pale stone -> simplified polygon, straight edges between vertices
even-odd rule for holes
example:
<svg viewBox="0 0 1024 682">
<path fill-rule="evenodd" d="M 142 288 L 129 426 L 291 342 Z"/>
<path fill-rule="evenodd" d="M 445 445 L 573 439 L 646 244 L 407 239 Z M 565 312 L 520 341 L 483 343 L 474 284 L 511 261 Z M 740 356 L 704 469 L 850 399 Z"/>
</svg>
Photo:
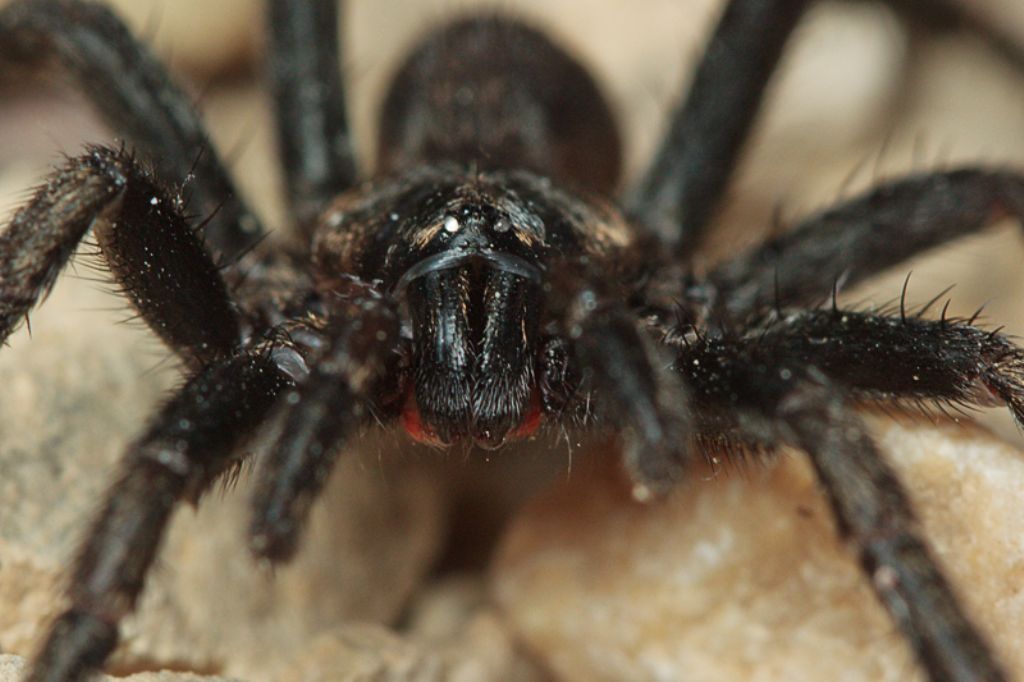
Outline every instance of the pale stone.
<svg viewBox="0 0 1024 682">
<path fill-rule="evenodd" d="M 218 677 L 177 672 L 162 671 L 158 672 L 145 672 L 129 675 L 125 677 L 116 677 L 105 675 L 98 676 L 94 682 L 240 682 L 232 678 Z M 0 682 L 21 682 L 21 676 L 26 669 L 26 663 L 24 659 L 17 656 L 0 654 Z"/>
<path fill-rule="evenodd" d="M 105 4 L 111 7 L 136 34 L 152 45 L 157 54 L 175 69 L 189 71 L 203 79 L 231 69 L 237 69 L 255 56 L 255 49 L 261 42 L 260 37 L 261 15 L 264 3 L 259 0 L 218 0 L 211 2 L 200 0 L 105 0 Z M 11 0 L 0 0 L 0 7 L 9 4 Z"/>
<path fill-rule="evenodd" d="M 257 47 L 262 44 L 262 13 L 266 3 L 259 0 L 219 0 L 212 2 L 201 0 L 110 0 L 110 4 L 140 36 L 144 36 L 162 58 L 177 70 L 187 70 L 202 79 L 222 72 L 243 67 L 256 57 Z"/>
<path fill-rule="evenodd" d="M 314 639 L 296 658 L 293 665 L 279 673 L 280 682 L 351 682 L 377 680 L 389 682 L 474 682 L 492 680 L 507 682 L 542 682 L 546 677 L 518 652 L 509 634 L 494 614 L 480 612 L 461 626 L 458 637 L 443 641 L 413 637 L 404 638 L 380 626 L 354 625 L 323 633 Z"/>
<path fill-rule="evenodd" d="M 618 466 L 579 466 L 572 480 L 536 500 L 515 523 L 506 537 L 494 571 L 494 593 L 515 632 L 562 680 L 869 680 L 877 682 L 918 677 L 911 654 L 877 602 L 851 554 L 837 536 L 829 510 L 803 455 L 789 454 L 776 463 L 689 479 L 664 499 L 645 506 L 632 500 Z M 874 420 L 877 438 L 910 492 L 930 540 L 978 625 L 992 638 L 1005 664 L 1018 675 L 1024 674 L 1024 539 L 1024 454 L 974 427 L 907 419 L 900 422 Z"/>
</svg>

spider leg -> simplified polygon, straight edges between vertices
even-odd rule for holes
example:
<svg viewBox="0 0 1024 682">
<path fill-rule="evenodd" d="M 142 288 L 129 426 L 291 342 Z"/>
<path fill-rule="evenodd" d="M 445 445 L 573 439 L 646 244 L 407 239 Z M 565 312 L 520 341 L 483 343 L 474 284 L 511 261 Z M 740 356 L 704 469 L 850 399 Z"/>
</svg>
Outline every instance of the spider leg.
<svg viewBox="0 0 1024 682">
<path fill-rule="evenodd" d="M 735 430 L 745 439 L 767 445 L 788 444 L 806 452 L 829 499 L 840 530 L 856 550 L 874 591 L 913 647 L 931 680 L 1001 680 L 1006 678 L 981 635 L 964 614 L 924 541 L 904 490 L 843 395 L 821 372 L 776 353 L 773 345 L 755 340 L 732 343 L 720 340 L 706 340 L 681 349 L 677 364 L 690 388 L 699 422 L 714 423 L 717 415 L 732 415 Z"/>
<path fill-rule="evenodd" d="M 260 471 L 253 498 L 253 521 L 250 529 L 251 547 L 257 556 L 277 561 L 289 559 L 297 547 L 298 533 L 311 505 L 331 471 L 341 446 L 357 428 L 368 421 L 370 405 L 379 392 L 380 384 L 398 345 L 399 321 L 395 306 L 371 285 L 354 279 L 338 283 L 332 288 L 341 295 L 330 301 L 330 314 L 324 332 L 326 347 L 313 366 L 310 375 L 286 399 L 282 428 L 269 448 L 268 457 Z"/>
<path fill-rule="evenodd" d="M 125 152 L 96 146 L 54 172 L 0 235 L 0 341 L 6 338 L 39 298 L 46 293 L 90 226 L 94 226 L 95 235 L 106 263 L 117 282 L 149 326 L 193 367 L 234 353 L 241 340 L 238 317 L 217 268 L 182 213 L 181 199 L 165 190 Z"/>
<path fill-rule="evenodd" d="M 797 227 L 718 266 L 708 276 L 719 318 L 742 320 L 750 315 L 777 306 L 803 305 L 818 302 L 841 277 L 848 284 L 856 283 L 925 250 L 979 230 L 1007 215 L 1024 218 L 1024 176 L 1010 172 L 966 168 L 945 172 L 912 176 L 878 186 L 868 193 L 802 221 Z"/>
<path fill-rule="evenodd" d="M 688 94 L 675 111 L 653 162 L 625 199 L 626 213 L 673 244 L 678 255 L 687 255 L 697 246 L 735 167 L 763 99 L 763 94 L 789 37 L 811 0 L 731 0 L 727 5 L 697 67 Z M 957 27 L 977 34 L 1015 66 L 1024 69 L 1024 50 L 998 26 L 984 20 L 978 13 L 949 0 L 881 0 L 915 22 L 932 28 Z"/>
<path fill-rule="evenodd" d="M 688 254 L 698 242 L 726 186 L 759 108 L 764 90 L 777 64 L 786 41 L 810 0 L 730 0 L 697 67 L 688 95 L 675 111 L 658 153 L 638 184 L 630 191 L 625 202 L 627 214 L 674 244 L 678 254 Z"/>
<path fill-rule="evenodd" d="M 16 0 L 0 10 L 0 60 L 14 64 L 55 61 L 80 83 L 83 91 L 115 130 L 125 133 L 157 166 L 160 176 L 179 182 L 194 178 L 189 185 L 193 204 L 202 215 L 210 216 L 205 235 L 211 247 L 231 258 L 253 244 L 262 231 L 258 219 L 242 202 L 227 172 L 210 143 L 208 135 L 189 99 L 173 82 L 160 62 L 129 31 L 105 5 L 77 0 Z"/>
<path fill-rule="evenodd" d="M 314 219 L 327 202 L 356 183 L 357 171 L 347 118 L 344 87 L 339 62 L 339 0 L 267 0 L 267 16 L 269 47 L 269 72 L 276 113 L 278 142 L 284 168 L 289 204 L 299 227 L 311 230 Z"/>
<path fill-rule="evenodd" d="M 685 447 L 690 431 L 689 397 L 684 387 L 669 369 L 671 362 L 656 345 L 641 332 L 639 319 L 617 305 L 597 305 L 592 292 L 584 291 L 579 297 L 578 310 L 570 324 L 570 340 L 583 373 L 589 373 L 604 402 L 609 421 L 627 429 L 626 464 L 637 487 L 635 493 L 641 497 L 664 492 L 682 475 L 689 454 Z"/>
<path fill-rule="evenodd" d="M 65 682 L 84 679 L 100 668 L 117 644 L 119 621 L 133 610 L 173 509 L 181 499 L 196 500 L 220 474 L 239 461 L 238 447 L 261 424 L 278 397 L 291 383 L 273 364 L 269 352 L 254 349 L 217 361 L 198 372 L 158 413 L 143 436 L 130 446 L 123 458 L 121 476 L 110 492 L 84 543 L 70 576 L 70 607 L 56 620 L 32 667 L 28 682 Z"/>
<path fill-rule="evenodd" d="M 976 328 L 961 320 L 925 320 L 909 316 L 891 317 L 841 310 L 803 312 L 781 322 L 758 340 L 795 361 L 814 366 L 836 383 L 854 390 L 859 395 L 869 399 L 927 401 L 988 406 L 1001 402 L 1007 405 L 1018 424 L 1024 426 L 1024 351 L 1000 334 Z"/>
</svg>

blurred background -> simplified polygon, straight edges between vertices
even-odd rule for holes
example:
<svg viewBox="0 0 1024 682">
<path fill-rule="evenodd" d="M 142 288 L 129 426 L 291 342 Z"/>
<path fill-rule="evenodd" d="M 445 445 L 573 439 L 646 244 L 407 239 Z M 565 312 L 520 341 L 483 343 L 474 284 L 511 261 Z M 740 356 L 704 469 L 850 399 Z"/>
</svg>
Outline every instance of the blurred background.
<svg viewBox="0 0 1024 682">
<path fill-rule="evenodd" d="M 1024 168 L 1024 76 L 975 37 L 910 30 L 880 4 L 850 1 L 820 2 L 797 32 L 700 263 L 709 263 L 757 241 L 776 228 L 866 189 L 883 178 L 966 163 Z M 0 354 L 0 445 L 8 457 L 0 467 L 0 492 L 23 498 L 34 482 L 55 474 L 87 508 L 104 487 L 109 464 L 177 376 L 164 351 L 143 329 L 115 323 L 128 316 L 124 304 L 93 281 L 91 272 L 79 266 L 60 281 L 50 301 L 32 316 L 33 340 L 23 328 Z M 418 35 L 449 16 L 483 5 L 518 14 L 549 31 L 598 76 L 625 131 L 628 182 L 652 155 L 668 113 L 681 92 L 721 4 L 721 0 L 643 0 L 595 3 L 590 0 L 472 2 L 468 0 L 355 0 L 347 8 L 343 60 L 356 140 L 367 173 L 372 167 L 376 114 L 389 78 Z M 150 44 L 199 103 L 219 151 L 228 159 L 241 190 L 273 230 L 286 229 L 267 98 L 261 84 L 261 3 L 256 0 L 110 0 L 134 30 Z M 1024 240 L 1015 221 L 1006 221 L 986 233 L 951 244 L 842 295 L 844 302 L 868 305 L 898 298 L 904 278 L 912 270 L 907 300 L 921 304 L 952 283 L 950 312 L 967 316 L 986 303 L 984 323 L 1024 336 Z M 0 225 L 63 154 L 76 154 L 83 144 L 116 140 L 74 88 L 0 78 Z M 63 553 L 77 535 L 82 508 L 50 500 L 17 518 L 0 512 L 0 536 L 12 528 L 27 536 L 46 526 Z M 1024 7 L 1016 0 L 962 0 L 972 9 L 1024 43 Z M 465 473 L 476 481 L 475 498 L 501 499 L 511 506 L 528 493 L 529 484 L 509 490 L 507 470 Z M 555 463 L 532 457 L 514 481 L 534 480 L 565 464 L 561 453 Z M 1008 440 L 1024 443 L 1002 409 L 980 417 Z M 94 449 L 98 466 L 69 470 L 52 462 Z M 432 546 L 418 549 L 421 573 L 438 554 L 444 532 L 431 527 Z M 409 504 L 409 517 L 444 506 L 430 496 L 421 506 Z M 391 603 L 374 617 L 392 621 L 400 607 Z M 32 459 L 43 449 L 55 459 Z"/>
</svg>

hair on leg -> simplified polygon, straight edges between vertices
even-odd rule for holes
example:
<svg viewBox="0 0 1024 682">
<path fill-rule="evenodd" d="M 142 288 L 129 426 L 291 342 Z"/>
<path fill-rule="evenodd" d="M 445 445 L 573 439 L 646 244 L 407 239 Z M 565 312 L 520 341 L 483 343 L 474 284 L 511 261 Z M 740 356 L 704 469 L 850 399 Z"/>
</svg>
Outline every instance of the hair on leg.
<svg viewBox="0 0 1024 682">
<path fill-rule="evenodd" d="M 698 431 L 771 446 L 788 444 L 806 452 L 829 499 L 841 533 L 853 544 L 870 584 L 894 621 L 902 630 L 932 680 L 1000 680 L 1006 678 L 989 647 L 962 610 L 955 595 L 924 542 L 904 490 L 843 395 L 821 372 L 791 358 L 761 338 L 742 341 L 705 340 L 680 348 L 676 366 L 691 390 Z"/>
<path fill-rule="evenodd" d="M 252 504 L 253 516 L 250 532 L 250 545 L 255 555 L 275 561 L 288 560 L 295 551 L 302 524 L 335 463 L 339 449 L 353 432 L 369 420 L 371 407 L 384 374 L 389 369 L 399 341 L 399 319 L 393 304 L 382 296 L 372 285 L 354 279 L 340 284 L 341 294 L 328 302 L 329 315 L 322 333 L 327 347 L 314 360 L 309 376 L 289 395 L 281 429 L 269 449 L 268 456 L 259 473 Z"/>
<path fill-rule="evenodd" d="M 101 4 L 79 0 L 17 0 L 0 9 L 0 63 L 37 65 L 55 62 L 79 83 L 81 90 L 115 130 L 127 136 L 156 166 L 160 176 L 176 183 L 187 182 L 193 208 L 208 219 L 205 233 L 210 247 L 230 259 L 257 241 L 262 231 L 257 217 L 245 206 L 210 141 L 207 133 L 189 98 L 175 85 L 163 65 L 140 43 L 108 8 Z"/>
<path fill-rule="evenodd" d="M 863 195 L 801 221 L 797 227 L 716 267 L 707 277 L 717 296 L 717 312 L 721 318 L 739 321 L 772 307 L 814 304 L 824 298 L 841 276 L 850 286 L 931 248 L 982 229 L 1007 215 L 1024 218 L 1024 176 L 1015 173 L 971 168 L 950 171 L 912 176 L 880 185 Z"/>
<path fill-rule="evenodd" d="M 1024 350 L 999 333 L 977 328 L 960 319 L 925 320 L 915 315 L 888 316 L 844 310 L 815 310 L 788 316 L 760 334 L 757 343 L 765 345 L 791 362 L 814 366 L 836 384 L 849 388 L 860 398 L 902 401 L 917 404 L 929 402 L 987 406 L 1002 402 L 1008 406 L 1018 424 L 1024 425 Z"/>
<path fill-rule="evenodd" d="M 582 371 L 589 375 L 599 397 L 600 409 L 609 422 L 627 429 L 626 464 L 637 487 L 636 494 L 641 497 L 664 492 L 681 477 L 690 453 L 687 444 L 691 433 L 689 396 L 675 373 L 669 371 L 670 363 L 663 351 L 642 332 L 638 318 L 619 306 L 598 304 L 595 292 L 584 290 L 578 297 L 576 320 L 570 323 L 569 336 Z"/>
<path fill-rule="evenodd" d="M 68 682 L 83 680 L 99 669 L 117 644 L 119 621 L 133 610 L 171 514 L 180 500 L 196 500 L 220 474 L 239 461 L 238 447 L 259 427 L 281 393 L 292 383 L 274 365 L 267 350 L 254 350 L 216 361 L 196 374 L 155 416 L 144 435 L 129 447 L 122 460 L 121 471 L 88 535 L 71 573 L 69 593 L 71 605 L 55 622 L 28 675 L 29 682 Z"/>
<path fill-rule="evenodd" d="M 37 191 L 30 203 L 15 214 L 10 224 L 0 232 L 0 343 L 8 337 L 36 303 L 49 292 L 61 270 L 95 219 L 114 202 L 122 187 L 123 179 L 120 173 L 104 173 L 104 163 L 92 163 L 96 158 L 89 155 L 70 162 L 51 176 Z"/>
<path fill-rule="evenodd" d="M 96 146 L 52 173 L 24 208 L 19 210 L 6 230 L 0 233 L 0 340 L 4 339 L 52 284 L 88 229 L 92 226 L 104 260 L 119 287 L 153 331 L 193 367 L 233 353 L 242 341 L 238 316 L 218 271 L 195 231 L 184 216 L 181 197 L 164 188 L 125 151 Z"/>
</svg>

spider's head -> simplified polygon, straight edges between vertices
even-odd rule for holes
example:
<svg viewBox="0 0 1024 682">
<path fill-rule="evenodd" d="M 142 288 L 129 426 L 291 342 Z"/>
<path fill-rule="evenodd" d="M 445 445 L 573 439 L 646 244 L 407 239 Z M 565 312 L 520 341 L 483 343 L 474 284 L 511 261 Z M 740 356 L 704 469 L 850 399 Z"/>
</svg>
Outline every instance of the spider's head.
<svg viewBox="0 0 1024 682">
<path fill-rule="evenodd" d="M 394 296 L 403 312 L 411 350 L 400 409 L 402 425 L 414 439 L 443 446 L 469 438 L 482 447 L 495 448 L 511 439 L 530 436 L 542 421 L 538 366 L 544 353 L 540 334 L 545 305 L 546 262 L 550 249 L 545 214 L 506 183 L 491 182 L 483 175 L 431 175 L 413 184 L 404 179 L 400 187 L 378 187 L 343 206 L 337 229 L 321 232 L 316 255 L 322 269 L 335 269 L 378 280 Z M 329 211 L 324 223 L 331 225 L 332 215 Z"/>
</svg>

